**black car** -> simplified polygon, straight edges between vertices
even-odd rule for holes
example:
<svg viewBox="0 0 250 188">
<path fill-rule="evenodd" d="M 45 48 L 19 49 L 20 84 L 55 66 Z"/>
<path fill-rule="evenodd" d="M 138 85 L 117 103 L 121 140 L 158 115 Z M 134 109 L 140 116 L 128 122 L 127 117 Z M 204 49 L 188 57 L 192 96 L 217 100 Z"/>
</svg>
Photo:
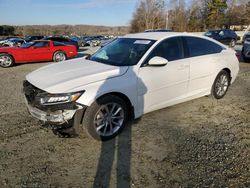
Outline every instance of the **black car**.
<svg viewBox="0 0 250 188">
<path fill-rule="evenodd" d="M 27 38 L 26 36 L 24 40 L 27 42 L 30 42 L 36 40 L 40 40 L 44 38 L 44 36 L 27 36 Z"/>
<path fill-rule="evenodd" d="M 223 29 L 219 30 L 211 30 L 207 31 L 204 35 L 208 37 L 212 38 L 226 45 L 230 45 L 228 46 L 233 47 L 235 46 L 237 41 L 239 37 L 237 35 L 233 30 L 227 29 Z"/>
<path fill-rule="evenodd" d="M 79 49 L 79 46 L 77 41 L 72 40 L 68 38 L 62 37 L 46 37 L 43 39 L 48 40 L 59 42 L 67 45 L 72 45 L 76 46 L 77 50 Z"/>
<path fill-rule="evenodd" d="M 88 36 L 82 36 L 80 37 L 71 37 L 70 39 L 77 42 L 79 44 L 77 45 L 81 47 L 90 46 L 89 43 L 86 42 L 90 40 L 90 37 Z"/>
</svg>

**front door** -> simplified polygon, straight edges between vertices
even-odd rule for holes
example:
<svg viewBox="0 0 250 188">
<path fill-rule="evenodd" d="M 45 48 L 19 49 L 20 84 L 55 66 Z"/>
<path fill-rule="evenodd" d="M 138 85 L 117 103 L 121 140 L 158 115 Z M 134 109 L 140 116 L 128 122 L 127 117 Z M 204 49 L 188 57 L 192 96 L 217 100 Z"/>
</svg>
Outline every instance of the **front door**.
<svg viewBox="0 0 250 188">
<path fill-rule="evenodd" d="M 32 61 L 44 61 L 51 60 L 51 56 L 49 42 L 47 41 L 39 41 L 37 42 L 29 48 L 29 50 L 26 55 L 29 56 L 29 60 Z"/>
<path fill-rule="evenodd" d="M 155 110 L 177 103 L 181 99 L 187 94 L 189 77 L 189 63 L 184 57 L 184 53 L 182 41 L 181 37 L 173 37 L 161 42 L 158 46 L 155 47 L 145 62 L 145 65 L 140 68 L 138 75 L 138 97 L 139 105 L 141 105 L 140 109 L 143 109 L 142 113 L 146 113 Z M 165 66 L 151 66 L 147 65 L 148 61 L 155 56 L 163 57 L 169 61 Z"/>
</svg>

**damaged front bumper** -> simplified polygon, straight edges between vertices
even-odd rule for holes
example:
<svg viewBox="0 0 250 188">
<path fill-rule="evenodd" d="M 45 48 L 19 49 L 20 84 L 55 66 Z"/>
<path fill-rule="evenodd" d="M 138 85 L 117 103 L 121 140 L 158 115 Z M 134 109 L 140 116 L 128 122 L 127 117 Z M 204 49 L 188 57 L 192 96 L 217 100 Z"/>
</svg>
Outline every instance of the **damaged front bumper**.
<svg viewBox="0 0 250 188">
<path fill-rule="evenodd" d="M 79 105 L 77 109 L 71 110 L 59 110 L 51 112 L 49 112 L 43 111 L 39 109 L 28 104 L 27 103 L 28 110 L 30 114 L 34 117 L 38 119 L 44 123 L 55 124 L 61 125 L 62 124 L 67 123 L 72 119 L 77 111 L 83 109 L 83 107 Z"/>
<path fill-rule="evenodd" d="M 24 81 L 23 87 L 24 85 L 23 91 L 25 100 L 28 110 L 31 115 L 44 123 L 44 124 L 55 125 L 69 124 L 70 121 L 73 120 L 77 113 L 77 112 L 81 112 L 85 110 L 85 106 L 82 105 L 72 101 L 72 102 L 61 103 L 59 104 L 44 105 L 39 102 L 39 96 L 42 94 L 47 94 L 46 92 L 34 86 L 27 81 Z"/>
</svg>

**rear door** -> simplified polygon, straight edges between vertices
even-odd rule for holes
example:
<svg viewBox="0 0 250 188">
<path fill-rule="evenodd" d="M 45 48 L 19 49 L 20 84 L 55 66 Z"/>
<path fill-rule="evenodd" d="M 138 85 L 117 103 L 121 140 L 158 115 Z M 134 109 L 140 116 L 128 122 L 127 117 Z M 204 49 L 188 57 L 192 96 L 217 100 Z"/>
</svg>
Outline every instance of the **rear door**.
<svg viewBox="0 0 250 188">
<path fill-rule="evenodd" d="M 223 49 L 221 46 L 211 41 L 197 37 L 191 37 L 187 36 L 189 37 L 183 37 L 185 48 L 188 50 L 188 54 L 190 63 L 190 78 L 188 91 L 192 96 L 192 92 L 194 94 L 207 91 L 208 89 L 210 90 L 214 80 L 215 75 L 217 74 L 217 70 L 219 54 Z"/>
</svg>

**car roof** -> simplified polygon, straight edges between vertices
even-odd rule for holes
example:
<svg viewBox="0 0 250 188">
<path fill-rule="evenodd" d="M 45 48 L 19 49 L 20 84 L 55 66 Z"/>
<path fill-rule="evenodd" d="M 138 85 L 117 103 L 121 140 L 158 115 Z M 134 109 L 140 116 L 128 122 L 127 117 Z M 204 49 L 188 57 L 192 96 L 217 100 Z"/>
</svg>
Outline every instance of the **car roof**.
<svg viewBox="0 0 250 188">
<path fill-rule="evenodd" d="M 133 38 L 142 39 L 155 40 L 159 40 L 170 37 L 177 36 L 193 36 L 203 38 L 205 38 L 201 36 L 196 34 L 189 33 L 183 32 L 185 33 L 177 32 L 144 32 L 142 33 L 128 34 L 122 37 L 125 38 Z"/>
<path fill-rule="evenodd" d="M 48 42 L 52 40 L 41 39 L 43 40 L 34 40 L 31 42 Z"/>
</svg>

